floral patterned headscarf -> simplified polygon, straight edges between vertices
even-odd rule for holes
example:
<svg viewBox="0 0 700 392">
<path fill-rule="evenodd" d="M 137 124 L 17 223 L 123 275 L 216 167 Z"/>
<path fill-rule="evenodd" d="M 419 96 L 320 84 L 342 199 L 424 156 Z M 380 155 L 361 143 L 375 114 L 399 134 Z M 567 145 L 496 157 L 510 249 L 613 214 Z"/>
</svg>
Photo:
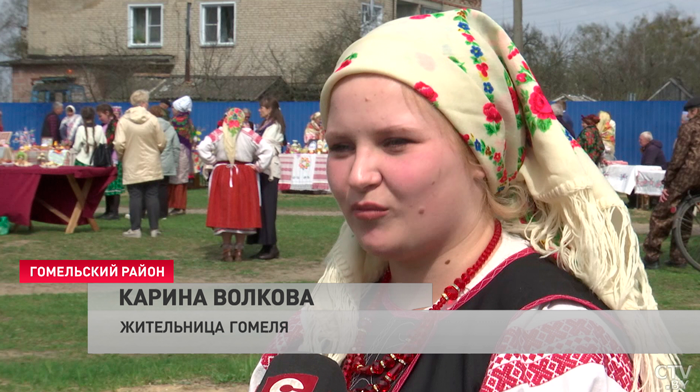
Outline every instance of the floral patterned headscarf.
<svg viewBox="0 0 700 392">
<path fill-rule="evenodd" d="M 223 132 L 224 145 L 227 157 L 232 165 L 235 163 L 236 147 L 237 138 L 242 128 L 245 121 L 245 114 L 240 108 L 230 108 L 226 113 L 225 117 L 223 120 L 221 128 Z"/>
<path fill-rule="evenodd" d="M 525 189 L 535 205 L 534 214 L 515 222 L 503 222 L 504 229 L 527 238 L 534 249 L 544 255 L 555 255 L 558 265 L 586 283 L 612 310 L 657 309 L 639 253 L 638 239 L 632 228 L 627 209 L 597 167 L 558 121 L 534 74 L 505 31 L 484 13 L 465 9 L 395 20 L 384 24 L 351 45 L 340 58 L 335 71 L 326 82 L 321 95 L 321 111 L 324 124 L 328 123 L 330 101 L 335 85 L 344 78 L 356 74 L 374 74 L 389 77 L 413 88 L 445 116 L 468 145 L 487 174 L 487 180 L 492 193 L 508 197 L 508 188 L 516 185 Z M 326 259 L 327 269 L 320 281 L 345 283 L 376 282 L 386 267 L 386 261 L 379 260 L 363 251 L 345 222 L 338 240 Z M 667 356 L 634 355 L 636 379 L 653 380 L 654 364 L 673 362 L 674 358 Z M 653 386 L 646 385 L 645 391 L 655 390 Z"/>
</svg>

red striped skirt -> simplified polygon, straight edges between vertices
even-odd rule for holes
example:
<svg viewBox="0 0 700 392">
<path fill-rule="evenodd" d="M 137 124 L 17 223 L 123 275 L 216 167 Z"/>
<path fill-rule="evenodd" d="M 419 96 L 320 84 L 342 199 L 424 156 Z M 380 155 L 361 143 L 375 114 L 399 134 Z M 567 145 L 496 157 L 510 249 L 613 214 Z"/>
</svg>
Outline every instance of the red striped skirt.
<svg viewBox="0 0 700 392">
<path fill-rule="evenodd" d="M 235 167 L 229 168 L 225 165 L 217 165 L 211 174 L 206 226 L 211 228 L 239 230 L 262 228 L 259 196 L 257 183 L 258 177 L 257 172 L 252 168 L 244 164 L 235 163 Z"/>
</svg>

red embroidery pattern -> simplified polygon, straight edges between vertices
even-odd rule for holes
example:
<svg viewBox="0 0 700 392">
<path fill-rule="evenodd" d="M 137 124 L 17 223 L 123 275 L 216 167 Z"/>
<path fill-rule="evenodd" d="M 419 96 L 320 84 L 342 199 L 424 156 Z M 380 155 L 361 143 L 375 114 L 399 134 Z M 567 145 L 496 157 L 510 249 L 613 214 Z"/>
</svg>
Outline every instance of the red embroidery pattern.
<svg viewBox="0 0 700 392">
<path fill-rule="evenodd" d="M 243 129 L 242 132 L 247 135 L 251 137 L 256 144 L 260 144 L 261 140 L 262 142 L 262 137 L 253 131 L 248 129 Z"/>
<path fill-rule="evenodd" d="M 627 355 L 623 354 L 501 354 L 493 357 L 481 388 L 480 392 L 493 392 L 507 390 L 520 385 L 527 385 L 531 387 L 539 386 L 556 378 L 577 367 L 588 364 L 600 364 L 604 366 L 609 377 L 614 380 L 626 391 L 630 391 L 632 387 L 632 365 Z"/>
</svg>

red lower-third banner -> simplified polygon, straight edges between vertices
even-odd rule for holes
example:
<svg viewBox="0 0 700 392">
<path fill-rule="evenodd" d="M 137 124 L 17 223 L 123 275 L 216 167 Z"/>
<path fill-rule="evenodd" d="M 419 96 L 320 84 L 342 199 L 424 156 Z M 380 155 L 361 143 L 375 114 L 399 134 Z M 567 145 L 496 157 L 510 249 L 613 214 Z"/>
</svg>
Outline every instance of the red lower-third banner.
<svg viewBox="0 0 700 392">
<path fill-rule="evenodd" d="M 174 260 L 20 260 L 20 283 L 174 283 Z"/>
</svg>

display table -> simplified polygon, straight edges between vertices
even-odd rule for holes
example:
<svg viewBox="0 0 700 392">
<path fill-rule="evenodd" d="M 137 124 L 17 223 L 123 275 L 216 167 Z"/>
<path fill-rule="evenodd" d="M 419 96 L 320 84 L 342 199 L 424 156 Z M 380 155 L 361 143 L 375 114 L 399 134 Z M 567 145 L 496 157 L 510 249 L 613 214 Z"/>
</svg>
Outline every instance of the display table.
<svg viewBox="0 0 700 392">
<path fill-rule="evenodd" d="M 36 165 L 31 167 L 0 166 L 0 183 L 3 189 L 0 193 L 0 216 L 8 216 L 9 221 L 19 225 L 30 226 L 32 221 L 66 225 L 66 234 L 74 233 L 76 226 L 89 224 L 96 232 L 99 228 L 93 216 L 107 187 L 117 176 L 117 167 L 105 168 L 66 166 L 55 168 L 42 168 Z"/>
<path fill-rule="evenodd" d="M 605 167 L 603 172 L 608 181 L 616 192 L 623 193 L 630 195 L 634 190 L 635 194 L 654 196 L 660 196 L 663 190 L 662 181 L 665 175 L 665 171 L 661 167 L 657 166 L 627 165 L 610 165 Z"/>
<path fill-rule="evenodd" d="M 278 187 L 282 191 L 315 191 L 330 192 L 327 176 L 326 168 L 328 155 L 324 154 L 280 154 L 281 172 L 281 176 Z"/>
<path fill-rule="evenodd" d="M 0 146 L 0 161 L 13 161 L 13 155 L 12 150 L 8 147 Z"/>
</svg>

